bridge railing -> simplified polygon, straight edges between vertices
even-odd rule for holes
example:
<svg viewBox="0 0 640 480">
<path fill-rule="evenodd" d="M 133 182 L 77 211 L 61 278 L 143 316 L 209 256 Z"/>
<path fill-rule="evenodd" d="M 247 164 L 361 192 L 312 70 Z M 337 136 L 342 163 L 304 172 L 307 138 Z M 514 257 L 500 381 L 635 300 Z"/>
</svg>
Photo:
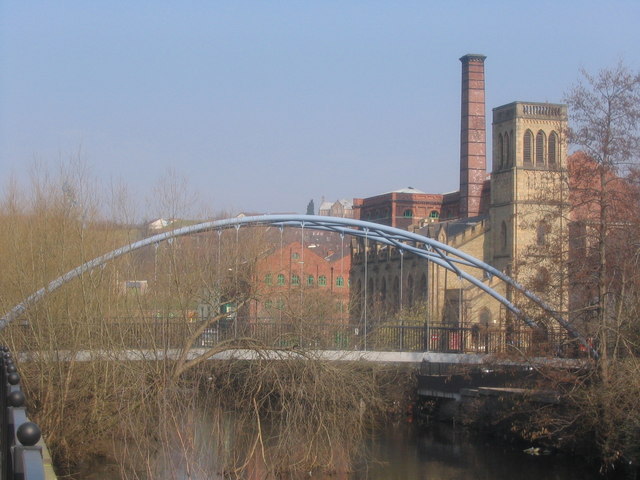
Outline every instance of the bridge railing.
<svg viewBox="0 0 640 480">
<path fill-rule="evenodd" d="M 39 480 L 44 479 L 51 480 L 56 478 L 47 449 L 41 441 L 41 432 L 39 427 L 28 419 L 25 406 L 25 396 L 20 387 L 20 376 L 7 347 L 1 347 L 0 352 L 0 409 L 2 413 L 2 422 L 0 426 L 0 479 L 5 480 L 13 479 L 28 480 Z"/>
<path fill-rule="evenodd" d="M 530 355 L 547 356 L 575 356 L 579 354 L 563 332 L 554 332 L 543 334 L 527 327 L 517 329 L 497 328 L 483 328 L 479 326 L 454 326 L 439 324 L 410 325 L 382 322 L 367 325 L 366 333 L 363 325 L 343 322 L 281 321 L 263 318 L 250 320 L 230 317 L 207 328 L 197 337 L 192 347 L 211 347 L 223 342 L 241 338 L 252 338 L 270 347 L 283 348 L 307 348 L 329 350 L 422 351 L 460 353 L 485 353 L 489 354 L 518 352 Z M 186 339 L 193 335 L 202 325 L 201 321 L 188 321 L 171 318 L 146 317 L 142 318 L 120 318 L 106 319 L 86 327 L 86 349 L 100 349 L 107 345 L 131 349 L 174 349 L 184 347 Z M 25 335 L 24 348 L 28 350 L 30 343 Z M 65 345 L 58 343 L 60 349 L 64 349 Z"/>
</svg>

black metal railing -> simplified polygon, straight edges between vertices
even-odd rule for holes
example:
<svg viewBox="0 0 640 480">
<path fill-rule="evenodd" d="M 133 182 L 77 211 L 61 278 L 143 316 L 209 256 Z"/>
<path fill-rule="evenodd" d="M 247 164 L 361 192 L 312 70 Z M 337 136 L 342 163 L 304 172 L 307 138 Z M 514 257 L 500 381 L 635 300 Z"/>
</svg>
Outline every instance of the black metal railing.
<svg viewBox="0 0 640 480">
<path fill-rule="evenodd" d="M 0 407 L 3 414 L 0 439 L 0 479 L 5 480 L 35 480 L 56 478 L 52 474 L 52 470 L 45 468 L 45 463 L 43 459 L 43 446 L 39 443 L 41 438 L 41 432 L 39 427 L 28 419 L 25 406 L 25 396 L 20 387 L 20 377 L 13 359 L 7 347 L 1 347 L 0 352 Z"/>
<path fill-rule="evenodd" d="M 544 333 L 527 327 L 507 328 L 435 324 L 409 325 L 386 322 L 371 322 L 367 325 L 346 322 L 280 321 L 269 318 L 248 319 L 231 317 L 218 322 L 206 328 L 200 334 L 194 335 L 204 325 L 200 320 L 188 321 L 171 318 L 144 317 L 104 319 L 93 325 L 85 325 L 85 346 L 79 347 L 94 350 L 102 350 L 105 346 L 132 349 L 183 349 L 189 338 L 194 337 L 191 347 L 211 347 L 220 343 L 240 339 L 253 339 L 269 347 L 282 348 L 309 348 L 323 350 L 364 350 L 387 351 L 462 353 L 518 353 L 537 356 L 570 357 L 584 356 L 564 332 Z M 30 325 L 30 331 L 26 331 L 20 348 L 25 351 L 34 348 L 35 342 L 30 341 L 31 336 L 40 334 Z M 60 349 L 65 349 L 64 338 L 57 342 Z M 74 328 L 82 328 L 77 323 Z"/>
</svg>

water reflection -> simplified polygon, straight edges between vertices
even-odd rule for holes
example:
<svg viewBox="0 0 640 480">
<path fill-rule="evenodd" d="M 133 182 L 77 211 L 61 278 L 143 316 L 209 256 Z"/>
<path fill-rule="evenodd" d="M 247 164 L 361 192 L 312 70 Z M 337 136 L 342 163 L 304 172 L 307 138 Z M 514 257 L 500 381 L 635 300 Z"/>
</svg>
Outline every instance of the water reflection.
<svg viewBox="0 0 640 480">
<path fill-rule="evenodd" d="M 445 425 L 436 425 L 423 433 L 405 425 L 394 425 L 386 428 L 383 435 L 370 441 L 370 445 L 373 461 L 361 467 L 351 478 L 355 480 L 409 479 L 448 480 L 507 480 L 516 477 L 520 480 L 575 480 L 580 479 L 591 480 L 600 479 L 596 472 L 586 469 L 573 459 L 555 455 L 545 456 L 530 456 L 517 449 L 471 438 L 461 430 Z"/>
<path fill-rule="evenodd" d="M 528 456 L 519 449 L 471 438 L 462 431 L 446 425 L 438 425 L 425 432 L 420 432 L 411 425 L 397 423 L 386 427 L 377 434 L 369 436 L 362 448 L 363 456 L 352 472 L 307 472 L 283 475 L 277 478 L 291 480 L 302 478 L 317 480 L 390 480 L 398 479 L 453 480 L 510 480 L 516 476 L 519 480 L 595 480 L 600 478 L 595 471 L 588 469 L 572 458 L 555 455 L 543 456 Z M 251 436 L 244 436 L 227 423 L 231 434 L 213 443 L 209 432 L 216 430 L 217 419 L 194 417 L 188 421 L 199 424 L 192 437 L 177 436 L 156 460 L 152 478 L 183 480 L 229 478 L 216 466 L 225 461 L 219 454 L 226 448 L 253 448 L 252 444 L 243 443 Z M 257 444 L 256 455 L 251 456 L 243 475 L 236 477 L 245 480 L 264 480 L 269 478 L 266 466 L 259 452 L 261 446 Z M 111 480 L 123 478 L 121 474 L 94 471 L 92 475 L 82 476 L 96 480 Z"/>
</svg>

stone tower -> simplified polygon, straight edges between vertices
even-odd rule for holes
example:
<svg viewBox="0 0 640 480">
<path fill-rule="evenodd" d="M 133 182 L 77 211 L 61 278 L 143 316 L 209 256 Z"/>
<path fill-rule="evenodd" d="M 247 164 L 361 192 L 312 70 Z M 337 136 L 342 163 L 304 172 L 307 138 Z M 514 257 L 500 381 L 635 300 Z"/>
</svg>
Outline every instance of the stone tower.
<svg viewBox="0 0 640 480">
<path fill-rule="evenodd" d="M 493 109 L 493 145 L 490 212 L 491 226 L 492 264 L 529 288 L 545 294 L 545 298 L 550 298 L 554 308 L 563 309 L 566 305 L 564 261 L 566 257 L 568 196 L 567 187 L 566 152 L 567 110 L 565 105 L 556 104 L 516 102 Z M 551 296 L 544 289 L 552 289 Z"/>
<path fill-rule="evenodd" d="M 485 115 L 485 91 L 484 64 L 485 56 L 477 54 L 468 54 L 460 58 L 462 65 L 461 137 L 460 146 L 460 195 L 459 214 L 460 218 L 474 217 L 480 214 L 482 189 L 486 176 L 486 138 Z"/>
</svg>

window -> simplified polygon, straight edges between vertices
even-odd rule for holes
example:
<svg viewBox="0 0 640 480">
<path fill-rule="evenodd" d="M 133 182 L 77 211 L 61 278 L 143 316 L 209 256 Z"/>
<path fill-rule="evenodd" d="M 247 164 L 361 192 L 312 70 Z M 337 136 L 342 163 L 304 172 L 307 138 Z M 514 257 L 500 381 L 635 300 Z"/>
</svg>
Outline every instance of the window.
<svg viewBox="0 0 640 480">
<path fill-rule="evenodd" d="M 321 286 L 325 286 L 327 285 L 327 281 L 326 276 L 322 275 L 318 277 L 318 285 Z"/>
<path fill-rule="evenodd" d="M 493 323 L 491 319 L 491 313 L 488 308 L 484 307 L 481 311 L 480 313 L 479 320 L 479 324 L 483 327 L 487 327 L 491 324 Z"/>
<path fill-rule="evenodd" d="M 536 163 L 537 166 L 541 166 L 545 164 L 545 134 L 540 129 L 536 136 L 536 149 L 535 153 Z"/>
<path fill-rule="evenodd" d="M 539 246 L 546 246 L 548 241 L 548 235 L 550 231 L 549 225 L 544 221 L 541 221 L 538 225 L 536 230 L 537 244 Z"/>
<path fill-rule="evenodd" d="M 498 140 L 498 144 L 499 164 L 499 168 L 503 168 L 505 159 L 504 154 L 504 142 L 502 134 L 499 134 Z"/>
<path fill-rule="evenodd" d="M 439 217 L 439 212 L 435 210 L 434 210 L 430 212 L 429 217 L 431 219 L 438 219 Z"/>
<path fill-rule="evenodd" d="M 273 304 L 271 300 L 266 300 L 264 304 L 265 309 L 271 309 L 273 306 Z"/>
<path fill-rule="evenodd" d="M 272 275 L 269 273 L 267 273 L 264 278 L 264 280 L 265 284 L 270 285 L 272 284 Z"/>
<path fill-rule="evenodd" d="M 314 284 L 314 280 L 315 280 L 313 275 L 309 275 L 307 278 L 307 286 L 313 286 Z"/>
<path fill-rule="evenodd" d="M 298 260 L 300 257 L 299 253 L 295 252 L 293 252 L 291 256 L 292 259 L 294 260 Z"/>
<path fill-rule="evenodd" d="M 523 161 L 525 165 L 532 165 L 532 157 L 533 135 L 530 130 L 527 130 L 524 135 L 523 150 Z"/>
<path fill-rule="evenodd" d="M 342 276 L 338 276 L 336 279 L 336 286 L 339 287 L 343 287 L 344 285 L 344 278 Z"/>
<path fill-rule="evenodd" d="M 281 286 L 284 285 L 285 285 L 285 278 L 284 274 L 278 274 L 277 279 L 277 284 Z"/>
<path fill-rule="evenodd" d="M 557 165 L 557 156 L 558 136 L 556 132 L 552 132 L 549 137 L 548 148 L 548 161 L 549 165 Z"/>
<path fill-rule="evenodd" d="M 291 279 L 291 284 L 296 286 L 300 285 L 300 279 L 298 275 L 296 274 L 292 274 Z"/>
<path fill-rule="evenodd" d="M 426 274 L 423 273 L 420 279 L 418 290 L 418 297 L 420 301 L 426 301 L 428 297 L 427 284 L 427 279 Z"/>
<path fill-rule="evenodd" d="M 549 288 L 549 284 L 552 280 L 549 272 L 546 267 L 540 266 L 537 270 L 532 280 L 532 287 L 537 291 L 542 292 Z"/>
<path fill-rule="evenodd" d="M 505 222 L 504 220 L 501 224 L 500 233 L 500 240 L 499 238 L 500 247 L 503 252 L 506 251 L 507 247 L 507 227 Z"/>
<path fill-rule="evenodd" d="M 504 166 L 507 167 L 510 165 L 510 139 L 509 134 L 505 132 L 504 141 Z"/>
<path fill-rule="evenodd" d="M 411 209 L 405 209 L 403 213 L 403 216 L 406 218 L 411 218 L 413 215 L 413 213 Z"/>
</svg>

